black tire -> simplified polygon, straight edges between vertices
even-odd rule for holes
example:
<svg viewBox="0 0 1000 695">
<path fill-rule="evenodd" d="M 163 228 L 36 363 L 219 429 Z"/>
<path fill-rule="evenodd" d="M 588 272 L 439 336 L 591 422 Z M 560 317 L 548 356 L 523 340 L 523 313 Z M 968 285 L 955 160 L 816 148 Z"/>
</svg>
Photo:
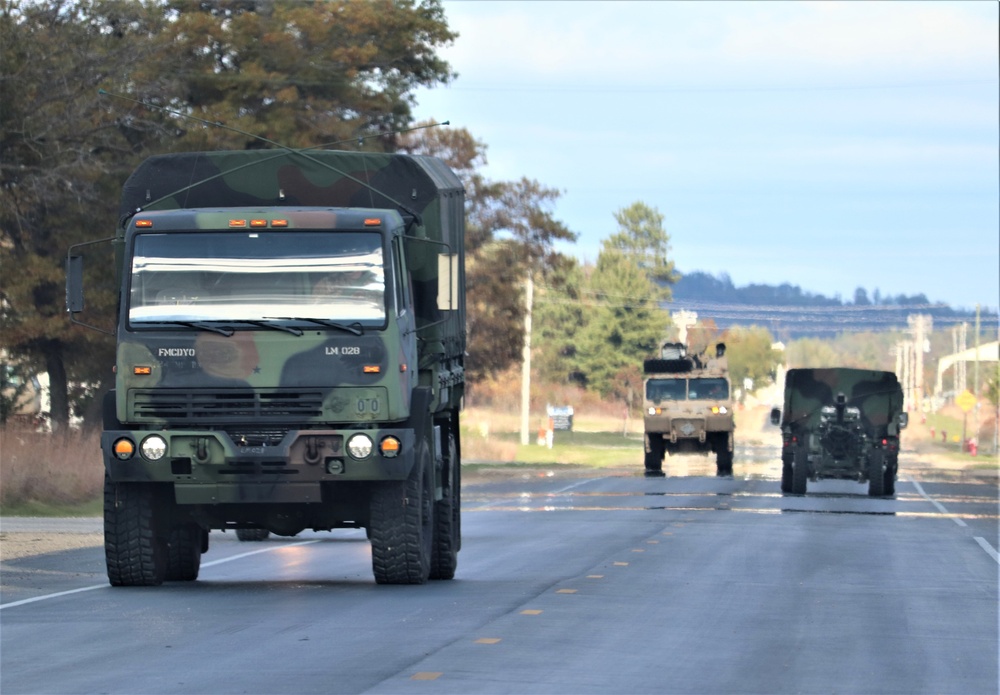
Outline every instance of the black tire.
<svg viewBox="0 0 1000 695">
<path fill-rule="evenodd" d="M 248 542 L 257 542 L 266 540 L 269 537 L 270 533 L 267 529 L 251 528 L 236 528 L 236 534 L 239 541 Z"/>
<path fill-rule="evenodd" d="M 868 461 L 868 470 L 869 480 L 868 495 L 874 497 L 884 496 L 885 492 L 885 459 L 883 451 L 879 449 L 875 449 L 869 454 Z"/>
<path fill-rule="evenodd" d="M 794 454 L 792 473 L 792 480 L 791 491 L 795 494 L 803 495 L 807 493 L 808 477 L 808 455 L 805 449 L 800 447 Z"/>
<path fill-rule="evenodd" d="M 167 568 L 166 545 L 159 523 L 153 487 L 149 484 L 135 483 L 114 483 L 105 475 L 104 490 L 104 529 L 105 551 L 108 578 L 111 586 L 156 586 L 163 583 Z"/>
<path fill-rule="evenodd" d="M 728 450 L 728 443 L 725 439 L 719 442 L 719 447 L 716 452 L 717 476 L 721 477 L 726 476 L 732 476 L 733 472 L 733 460 L 734 456 L 733 452 Z"/>
<path fill-rule="evenodd" d="M 885 468 L 884 477 L 884 495 L 889 496 L 895 496 L 895 485 L 898 468 L 898 460 L 894 457 L 890 457 Z"/>
<path fill-rule="evenodd" d="M 658 433 L 646 435 L 649 451 L 645 452 L 645 459 L 644 466 L 647 474 L 654 474 L 662 471 L 662 465 L 665 453 L 665 445 L 662 436 Z"/>
<path fill-rule="evenodd" d="M 790 456 L 782 455 L 781 489 L 782 493 L 788 493 L 792 492 L 793 486 L 793 472 L 792 457 Z"/>
<path fill-rule="evenodd" d="M 199 574 L 203 542 L 203 530 L 195 524 L 184 524 L 171 529 L 167 547 L 167 565 L 165 577 L 166 581 L 193 581 L 197 579 Z"/>
<path fill-rule="evenodd" d="M 453 580 L 457 566 L 457 557 L 460 544 L 460 462 L 457 451 L 456 434 L 450 427 L 446 440 L 446 446 L 444 466 L 446 479 L 443 484 L 442 499 L 434 503 L 434 524 L 430 579 L 443 580 Z"/>
<path fill-rule="evenodd" d="M 428 443 L 422 440 L 417 447 L 414 464 L 408 479 L 404 482 L 388 483 L 379 486 L 372 495 L 370 515 L 370 523 L 373 573 L 378 584 L 424 584 L 430 576 L 434 526 L 433 512 L 434 500 L 433 478 Z"/>
</svg>

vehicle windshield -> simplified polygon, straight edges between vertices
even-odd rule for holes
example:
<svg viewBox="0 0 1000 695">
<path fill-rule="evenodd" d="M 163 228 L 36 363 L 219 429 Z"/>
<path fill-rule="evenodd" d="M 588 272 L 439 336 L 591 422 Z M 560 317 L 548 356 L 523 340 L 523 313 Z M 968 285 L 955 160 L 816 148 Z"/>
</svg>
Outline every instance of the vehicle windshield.
<svg viewBox="0 0 1000 695">
<path fill-rule="evenodd" d="M 246 232 L 184 232 L 164 234 L 143 234 L 136 236 L 132 260 L 128 315 L 131 324 L 174 322 L 299 320 L 304 322 L 331 321 L 369 326 L 383 325 L 386 317 L 384 268 L 381 235 L 371 232 L 306 232 L 261 230 Z"/>
<path fill-rule="evenodd" d="M 661 379 L 649 379 L 646 384 L 646 399 L 655 402 L 670 400 L 727 400 L 729 396 L 729 389 L 728 382 L 723 378 L 694 378 L 690 379 L 678 378 L 665 378 Z"/>
<path fill-rule="evenodd" d="M 655 402 L 669 400 L 685 400 L 686 396 L 686 379 L 680 378 L 666 378 L 664 379 L 649 379 L 646 384 L 646 399 Z"/>
</svg>

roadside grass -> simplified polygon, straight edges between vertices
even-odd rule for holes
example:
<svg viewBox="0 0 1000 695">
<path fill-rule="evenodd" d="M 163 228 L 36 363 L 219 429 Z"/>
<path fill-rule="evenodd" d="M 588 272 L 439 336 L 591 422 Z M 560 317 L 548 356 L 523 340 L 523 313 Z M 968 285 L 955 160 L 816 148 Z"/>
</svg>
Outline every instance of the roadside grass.
<svg viewBox="0 0 1000 695">
<path fill-rule="evenodd" d="M 65 433 L 43 433 L 9 426 L 0 429 L 0 515 L 60 516 L 91 515 L 100 511 L 104 471 L 100 455 L 99 432 L 70 431 Z"/>
</svg>

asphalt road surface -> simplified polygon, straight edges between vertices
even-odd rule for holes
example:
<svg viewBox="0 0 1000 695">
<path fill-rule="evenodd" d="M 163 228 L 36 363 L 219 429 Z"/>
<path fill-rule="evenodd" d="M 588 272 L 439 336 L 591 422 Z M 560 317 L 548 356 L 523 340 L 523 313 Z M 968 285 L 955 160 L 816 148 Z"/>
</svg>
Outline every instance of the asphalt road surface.
<svg viewBox="0 0 1000 695">
<path fill-rule="evenodd" d="M 29 693 L 573 693 L 998 693 L 998 502 L 995 482 L 901 475 L 895 499 L 868 499 L 864 485 L 837 481 L 811 483 L 807 496 L 781 495 L 774 477 L 740 473 L 731 479 L 698 474 L 645 480 L 638 471 L 553 473 L 540 468 L 480 480 L 463 488 L 463 547 L 455 580 L 416 586 L 377 586 L 372 578 L 369 546 L 362 531 L 340 531 L 240 544 L 232 533 L 213 532 L 198 581 L 151 588 L 108 587 L 100 548 L 90 548 L 10 560 L 0 571 L 0 693 Z M 17 532 L 20 520 L 4 519 L 3 529 Z"/>
</svg>

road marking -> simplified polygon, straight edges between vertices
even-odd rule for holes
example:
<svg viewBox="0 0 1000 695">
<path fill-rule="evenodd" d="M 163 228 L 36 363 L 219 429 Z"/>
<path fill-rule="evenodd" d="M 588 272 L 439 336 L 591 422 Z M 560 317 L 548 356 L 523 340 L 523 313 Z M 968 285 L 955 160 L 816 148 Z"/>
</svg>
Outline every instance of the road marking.
<svg viewBox="0 0 1000 695">
<path fill-rule="evenodd" d="M 578 590 L 574 589 L 560 589 L 556 591 L 556 593 L 561 594 L 573 594 L 577 593 Z"/>
<path fill-rule="evenodd" d="M 480 638 L 476 640 L 475 639 L 475 643 L 480 644 L 490 644 L 490 645 L 499 643 L 501 640 L 501 638 Z"/>
<path fill-rule="evenodd" d="M 0 610 L 83 592 L 104 588 L 111 588 L 107 583 L 39 596 L 3 604 L 0 604 Z M 268 548 L 260 549 L 201 564 L 202 568 L 209 567 L 233 561 L 266 552 L 270 552 L 284 548 L 317 543 L 318 539 L 279 545 Z"/>
<path fill-rule="evenodd" d="M 527 609 L 520 612 L 523 615 L 538 615 L 542 614 L 543 610 L 531 609 Z"/>
<path fill-rule="evenodd" d="M 410 677 L 413 680 L 428 681 L 437 679 L 444 674 L 442 672 L 419 672 Z"/>
<path fill-rule="evenodd" d="M 973 539 L 1000 565 L 1000 554 L 983 538 L 978 536 Z"/>
<path fill-rule="evenodd" d="M 928 501 L 941 513 L 950 516 L 950 512 L 939 502 L 928 495 L 924 490 L 918 481 L 914 480 L 912 483 L 920 494 L 923 497 Z M 967 525 L 962 519 L 955 517 L 951 517 L 956 524 L 962 527 L 966 527 Z"/>
</svg>

